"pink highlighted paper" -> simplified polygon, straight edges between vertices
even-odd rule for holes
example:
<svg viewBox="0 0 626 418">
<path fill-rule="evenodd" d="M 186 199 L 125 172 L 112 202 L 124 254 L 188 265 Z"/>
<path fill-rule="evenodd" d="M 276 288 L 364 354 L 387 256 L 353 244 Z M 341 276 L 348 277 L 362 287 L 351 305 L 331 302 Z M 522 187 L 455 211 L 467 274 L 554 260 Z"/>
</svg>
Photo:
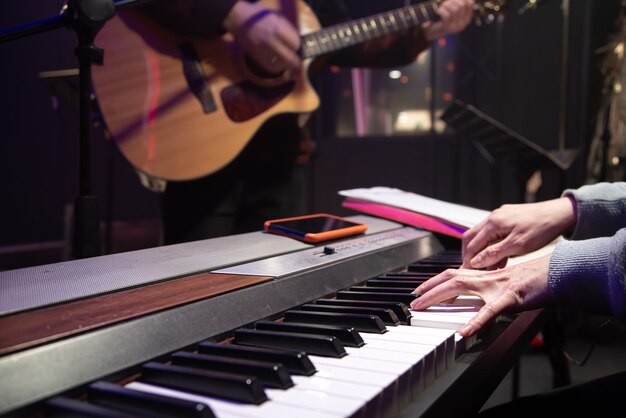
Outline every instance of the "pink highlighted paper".
<svg viewBox="0 0 626 418">
<path fill-rule="evenodd" d="M 452 224 L 446 222 L 432 217 L 408 210 L 383 204 L 360 200 L 348 197 L 343 201 L 342 206 L 364 213 L 396 221 L 400 223 L 417 227 L 457 238 L 461 238 L 463 234 L 468 228 Z"/>
</svg>

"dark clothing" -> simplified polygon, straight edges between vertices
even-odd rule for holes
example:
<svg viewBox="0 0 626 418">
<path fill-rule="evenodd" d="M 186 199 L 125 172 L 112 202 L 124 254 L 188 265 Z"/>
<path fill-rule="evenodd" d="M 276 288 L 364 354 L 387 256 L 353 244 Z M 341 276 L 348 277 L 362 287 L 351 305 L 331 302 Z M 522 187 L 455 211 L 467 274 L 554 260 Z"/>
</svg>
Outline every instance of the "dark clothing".
<svg viewBox="0 0 626 418">
<path fill-rule="evenodd" d="M 307 213 L 308 188 L 306 182 L 306 167 L 296 163 L 299 152 L 301 130 L 290 115 L 274 117 L 265 124 L 240 155 L 223 169 L 202 179 L 180 182 L 169 182 L 161 200 L 165 244 L 171 244 L 261 230 L 265 220 L 294 216 Z"/>
</svg>

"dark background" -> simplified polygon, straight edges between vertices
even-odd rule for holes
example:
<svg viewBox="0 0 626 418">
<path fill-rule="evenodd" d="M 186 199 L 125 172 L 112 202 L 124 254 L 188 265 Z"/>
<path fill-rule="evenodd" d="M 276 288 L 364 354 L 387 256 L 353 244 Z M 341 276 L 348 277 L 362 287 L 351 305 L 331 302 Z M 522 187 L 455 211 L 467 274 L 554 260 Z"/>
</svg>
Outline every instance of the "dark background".
<svg viewBox="0 0 626 418">
<path fill-rule="evenodd" d="M 555 169 L 543 172 L 544 185 L 537 196 L 542 199 L 558 196 L 562 187 L 578 187 L 585 179 L 585 153 L 593 127 L 601 79 L 595 50 L 615 28 L 614 22 L 619 6 L 619 0 L 576 0 L 571 2 L 569 33 L 564 40 L 561 1 L 544 0 L 536 10 L 520 15 L 516 12 L 526 2 L 510 1 L 504 19 L 491 25 L 471 26 L 458 38 L 456 97 L 482 110 L 510 128 L 547 149 L 558 148 L 561 122 L 564 128 L 567 148 L 581 148 L 582 154 L 564 175 Z M 54 97 L 49 84 L 41 80 L 39 72 L 77 67 L 73 50 L 77 41 L 70 30 L 63 28 L 0 44 L 0 250 L 0 270 L 66 258 L 71 204 L 78 191 L 78 113 L 72 104 Z M 470 140 L 452 132 L 406 138 L 334 138 L 332 106 L 323 106 L 315 115 L 314 124 L 318 148 L 311 165 L 312 211 L 352 214 L 340 206 L 337 190 L 356 187 L 391 186 L 450 201 L 491 210 L 504 203 L 521 201 L 514 168 L 504 163 L 491 164 L 477 151 Z M 159 211 L 157 195 L 143 188 L 133 170 L 111 142 L 104 140 L 101 129 L 94 129 L 92 176 L 103 222 L 104 252 L 114 252 L 159 244 Z M 2 2 L 0 9 L 0 30 L 53 16 L 61 9 L 62 1 L 24 0 L 19 2 Z M 401 1 L 352 0 L 347 2 L 355 17 L 403 5 Z M 331 73 L 314 79 L 323 101 L 334 85 Z M 561 89 L 563 51 L 567 52 L 565 93 Z M 72 83 L 61 80 L 55 87 L 71 87 Z M 566 111 L 561 120 L 561 103 Z"/>
</svg>

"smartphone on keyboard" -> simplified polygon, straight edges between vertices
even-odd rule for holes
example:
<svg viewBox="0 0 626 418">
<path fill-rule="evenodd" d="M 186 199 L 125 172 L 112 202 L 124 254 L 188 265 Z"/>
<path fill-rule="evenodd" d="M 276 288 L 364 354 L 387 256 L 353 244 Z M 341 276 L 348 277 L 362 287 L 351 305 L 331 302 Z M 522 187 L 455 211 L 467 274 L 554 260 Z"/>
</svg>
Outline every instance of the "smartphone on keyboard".
<svg viewBox="0 0 626 418">
<path fill-rule="evenodd" d="M 334 215 L 322 213 L 289 218 L 269 220 L 264 223 L 264 229 L 266 232 L 289 237 L 302 241 L 310 243 L 316 243 L 359 234 L 367 231 L 367 225 Z"/>
</svg>

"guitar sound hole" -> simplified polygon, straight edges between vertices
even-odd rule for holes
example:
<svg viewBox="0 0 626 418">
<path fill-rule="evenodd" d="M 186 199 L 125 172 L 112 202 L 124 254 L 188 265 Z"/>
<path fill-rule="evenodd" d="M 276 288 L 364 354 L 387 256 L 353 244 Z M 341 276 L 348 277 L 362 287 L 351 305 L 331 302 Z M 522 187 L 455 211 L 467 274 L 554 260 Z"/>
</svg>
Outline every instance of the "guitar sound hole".
<svg viewBox="0 0 626 418">
<path fill-rule="evenodd" d="M 249 81 L 244 81 L 232 85 L 226 88 L 221 91 L 221 99 L 226 113 L 231 120 L 235 122 L 244 122 L 253 118 L 261 114 L 269 109 L 289 94 L 293 89 L 295 85 L 295 81 L 290 81 L 277 86 L 267 87 L 261 86 Z"/>
</svg>

